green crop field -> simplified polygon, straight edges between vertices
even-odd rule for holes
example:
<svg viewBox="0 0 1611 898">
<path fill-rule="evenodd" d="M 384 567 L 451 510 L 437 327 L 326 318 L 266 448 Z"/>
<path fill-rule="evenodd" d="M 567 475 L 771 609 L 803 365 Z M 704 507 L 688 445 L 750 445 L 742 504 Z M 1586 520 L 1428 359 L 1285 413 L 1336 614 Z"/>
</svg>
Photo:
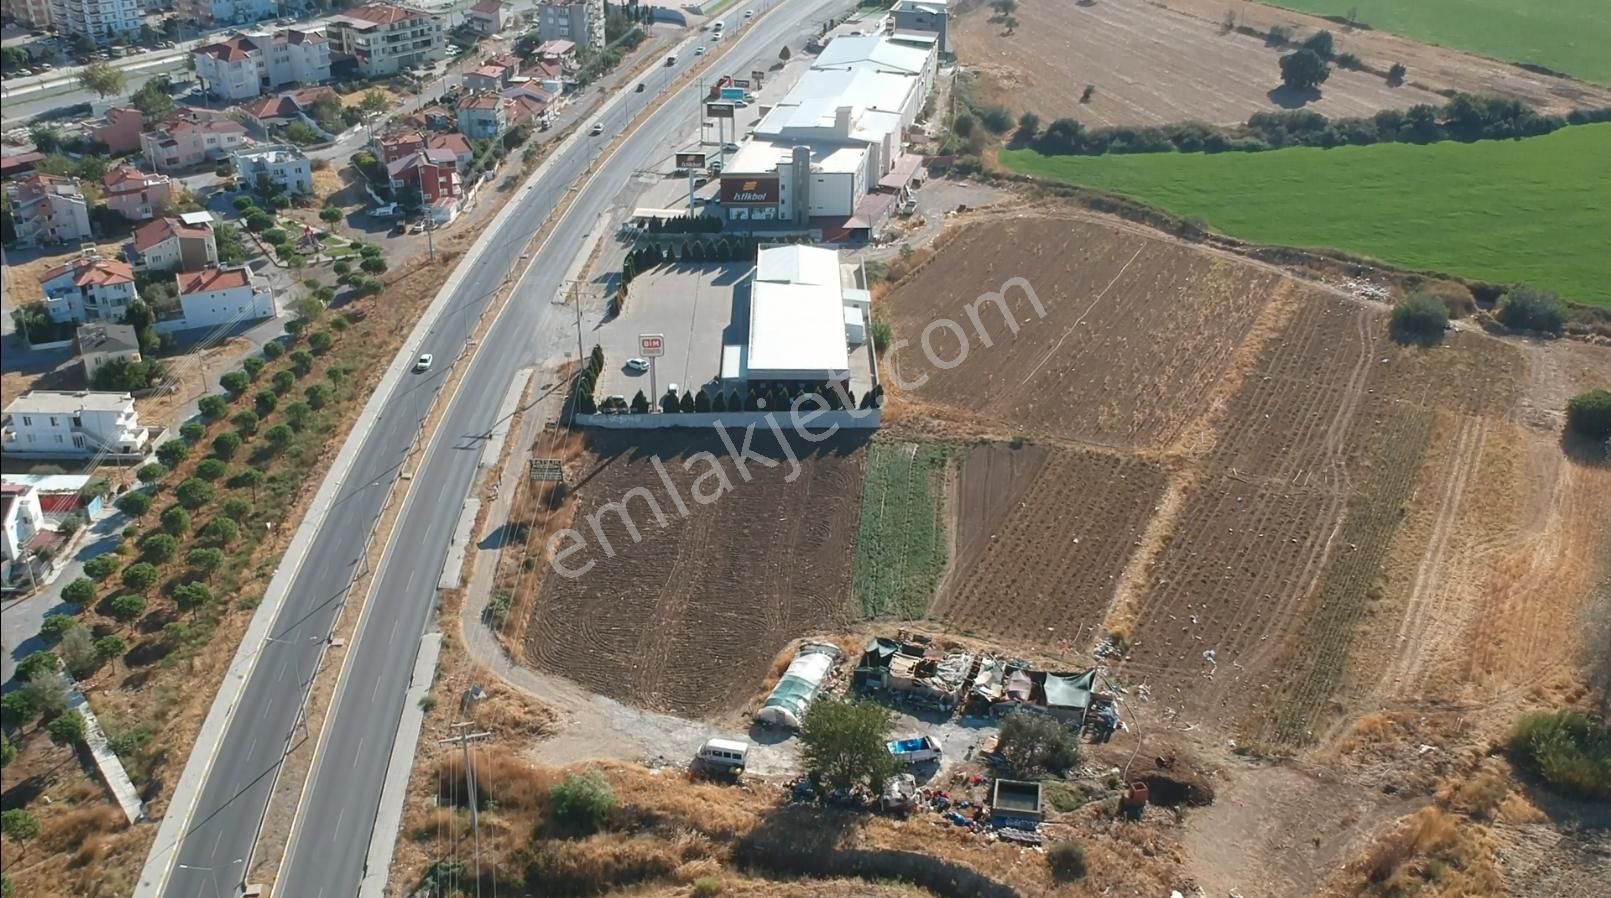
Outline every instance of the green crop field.
<svg viewBox="0 0 1611 898">
<path fill-rule="evenodd" d="M 1611 7 L 1603 0 L 1412 0 L 1263 0 L 1271 5 L 1316 15 L 1346 16 L 1351 8 L 1357 10 L 1357 20 L 1373 29 L 1510 62 L 1537 64 L 1581 79 L 1611 84 Z"/>
<path fill-rule="evenodd" d="M 1584 303 L 1611 307 L 1611 280 L 1606 277 L 1605 255 L 1611 232 L 1611 123 L 1564 128 L 1548 136 L 1523 140 L 1378 145 L 1329 149 L 1296 148 L 1255 153 L 1044 156 L 1029 150 L 1003 150 L 998 157 L 1005 166 L 1021 173 L 1134 196 L 1183 216 L 1201 217 L 1215 230 L 1255 242 L 1304 247 L 1329 247 L 1378 259 L 1403 268 L 1433 270 L 1500 283 L 1529 282 Z"/>
<path fill-rule="evenodd" d="M 946 563 L 947 541 L 944 520 L 944 483 L 949 447 L 942 444 L 879 441 L 871 446 L 860 517 L 853 581 L 859 612 L 865 617 L 893 616 L 903 618 L 919 618 L 926 612 Z"/>
</svg>

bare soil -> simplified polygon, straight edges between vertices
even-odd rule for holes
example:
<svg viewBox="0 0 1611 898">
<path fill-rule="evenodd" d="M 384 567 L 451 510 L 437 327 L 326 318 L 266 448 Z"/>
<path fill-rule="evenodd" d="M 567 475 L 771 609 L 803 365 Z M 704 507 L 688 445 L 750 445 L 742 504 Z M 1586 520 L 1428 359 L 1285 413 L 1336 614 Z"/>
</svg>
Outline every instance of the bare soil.
<svg viewBox="0 0 1611 898">
<path fill-rule="evenodd" d="M 993 10 L 982 4 L 954 18 L 952 31 L 961 63 L 983 75 L 983 100 L 1005 105 L 1014 112 L 1033 111 L 1045 120 L 1073 116 L 1088 125 L 1154 125 L 1192 120 L 1218 124 L 1242 123 L 1254 112 L 1302 108 L 1332 117 L 1367 116 L 1381 109 L 1446 102 L 1438 92 L 1450 89 L 1514 97 L 1555 112 L 1611 103 L 1611 90 L 1566 79 L 1535 74 L 1510 65 L 1367 31 L 1349 31 L 1321 20 L 1236 0 L 1228 5 L 1222 0 L 1103 0 L 1089 4 L 1027 0 L 1014 11 L 1020 26 L 1009 35 Z M 1235 11 L 1237 23 L 1265 31 L 1274 23 L 1295 24 L 1295 41 L 1323 27 L 1333 31 L 1337 53 L 1353 53 L 1379 73 L 1400 61 L 1409 68 L 1408 83 L 1392 88 L 1381 74 L 1335 68 L 1317 97 L 1298 96 L 1281 87 L 1278 59 L 1292 48 L 1223 28 L 1227 10 Z M 1095 88 L 1090 102 L 1079 102 L 1087 84 Z"/>
<path fill-rule="evenodd" d="M 757 434 L 753 450 L 778 461 L 777 467 L 735 465 L 718 436 L 702 433 L 600 435 L 589 442 L 594 455 L 575 487 L 573 526 L 586 546 L 561 560 L 570 571 L 593 565 L 575 579 L 546 571 L 526 639 L 527 660 L 612 698 L 693 716 L 717 713 L 743 703 L 777 652 L 792 638 L 844 627 L 849 617 L 850 570 L 865 460 L 865 437 L 841 435 L 813 446 L 801 443 L 797 476 L 774 440 Z M 625 501 L 632 524 L 606 505 Z M 648 492 L 665 518 L 662 526 L 643 493 Z M 675 494 L 661 482 L 658 465 L 675 486 Z M 734 432 L 734 442 L 742 447 L 743 432 Z"/>
</svg>

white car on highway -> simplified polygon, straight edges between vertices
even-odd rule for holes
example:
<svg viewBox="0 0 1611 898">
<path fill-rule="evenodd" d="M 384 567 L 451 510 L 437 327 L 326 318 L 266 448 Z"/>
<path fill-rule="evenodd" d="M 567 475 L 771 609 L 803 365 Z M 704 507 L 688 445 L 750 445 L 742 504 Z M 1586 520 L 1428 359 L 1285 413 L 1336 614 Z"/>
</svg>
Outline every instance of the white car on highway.
<svg viewBox="0 0 1611 898">
<path fill-rule="evenodd" d="M 424 372 L 429 370 L 432 366 L 434 359 L 432 354 L 424 354 L 419 357 L 414 366 L 414 371 L 419 372 Z"/>
</svg>

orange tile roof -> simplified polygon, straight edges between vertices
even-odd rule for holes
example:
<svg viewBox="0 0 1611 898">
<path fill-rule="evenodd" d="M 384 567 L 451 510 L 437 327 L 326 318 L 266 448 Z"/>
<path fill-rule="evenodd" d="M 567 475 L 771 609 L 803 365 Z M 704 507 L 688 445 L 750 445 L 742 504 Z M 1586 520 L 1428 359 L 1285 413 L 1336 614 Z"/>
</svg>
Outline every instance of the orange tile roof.
<svg viewBox="0 0 1611 898">
<path fill-rule="evenodd" d="M 102 179 L 103 185 L 108 191 L 115 193 L 124 193 L 144 189 L 156 177 L 128 165 L 120 165 L 106 172 Z"/>
<path fill-rule="evenodd" d="M 46 271 L 39 279 L 42 284 L 71 273 L 76 286 L 82 287 L 112 285 L 124 283 L 132 283 L 134 279 L 131 267 L 126 263 L 111 259 L 80 257 Z"/>
<path fill-rule="evenodd" d="M 457 156 L 472 155 L 473 150 L 467 138 L 463 134 L 456 133 L 432 135 L 426 139 L 426 146 L 433 149 L 446 149 L 452 151 Z"/>
<path fill-rule="evenodd" d="M 174 218 L 161 218 L 150 222 L 135 230 L 133 243 L 135 251 L 142 254 L 149 251 L 152 247 L 172 237 L 206 238 L 212 231 L 206 226 L 188 226 Z"/>
<path fill-rule="evenodd" d="M 457 109 L 497 109 L 502 99 L 499 95 L 489 93 L 468 96 L 458 103 Z"/>
<path fill-rule="evenodd" d="M 221 61 L 231 62 L 247 59 L 250 51 L 254 51 L 258 49 L 253 41 L 245 35 L 238 34 L 226 40 L 198 48 L 195 53 L 208 55 Z"/>
<path fill-rule="evenodd" d="M 417 11 L 389 4 L 369 4 L 342 11 L 338 16 L 378 24 L 390 24 L 424 16 Z"/>
<path fill-rule="evenodd" d="M 191 273 L 183 273 L 176 275 L 179 294 L 184 295 L 243 287 L 250 283 L 247 271 L 244 267 L 225 269 L 209 267 L 200 271 Z"/>
</svg>

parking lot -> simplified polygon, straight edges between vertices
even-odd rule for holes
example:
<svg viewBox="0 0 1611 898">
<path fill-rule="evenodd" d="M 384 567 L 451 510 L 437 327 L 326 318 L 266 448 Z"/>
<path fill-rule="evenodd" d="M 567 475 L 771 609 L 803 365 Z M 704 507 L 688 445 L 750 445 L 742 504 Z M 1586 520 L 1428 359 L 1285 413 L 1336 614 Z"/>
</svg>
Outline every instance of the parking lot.
<svg viewBox="0 0 1611 898">
<path fill-rule="evenodd" d="M 599 324 L 595 339 L 604 350 L 607 362 L 595 393 L 600 398 L 618 394 L 630 401 L 639 389 L 654 401 L 674 383 L 681 391 L 715 382 L 720 372 L 722 345 L 745 341 L 747 334 L 748 288 L 740 285 L 753 268 L 753 263 L 714 263 L 669 266 L 636 277 L 630 285 L 628 302 L 620 317 Z M 629 371 L 624 364 L 629 358 L 639 356 L 639 334 L 664 334 L 664 356 L 653 360 L 655 391 L 651 392 L 650 373 Z"/>
</svg>

